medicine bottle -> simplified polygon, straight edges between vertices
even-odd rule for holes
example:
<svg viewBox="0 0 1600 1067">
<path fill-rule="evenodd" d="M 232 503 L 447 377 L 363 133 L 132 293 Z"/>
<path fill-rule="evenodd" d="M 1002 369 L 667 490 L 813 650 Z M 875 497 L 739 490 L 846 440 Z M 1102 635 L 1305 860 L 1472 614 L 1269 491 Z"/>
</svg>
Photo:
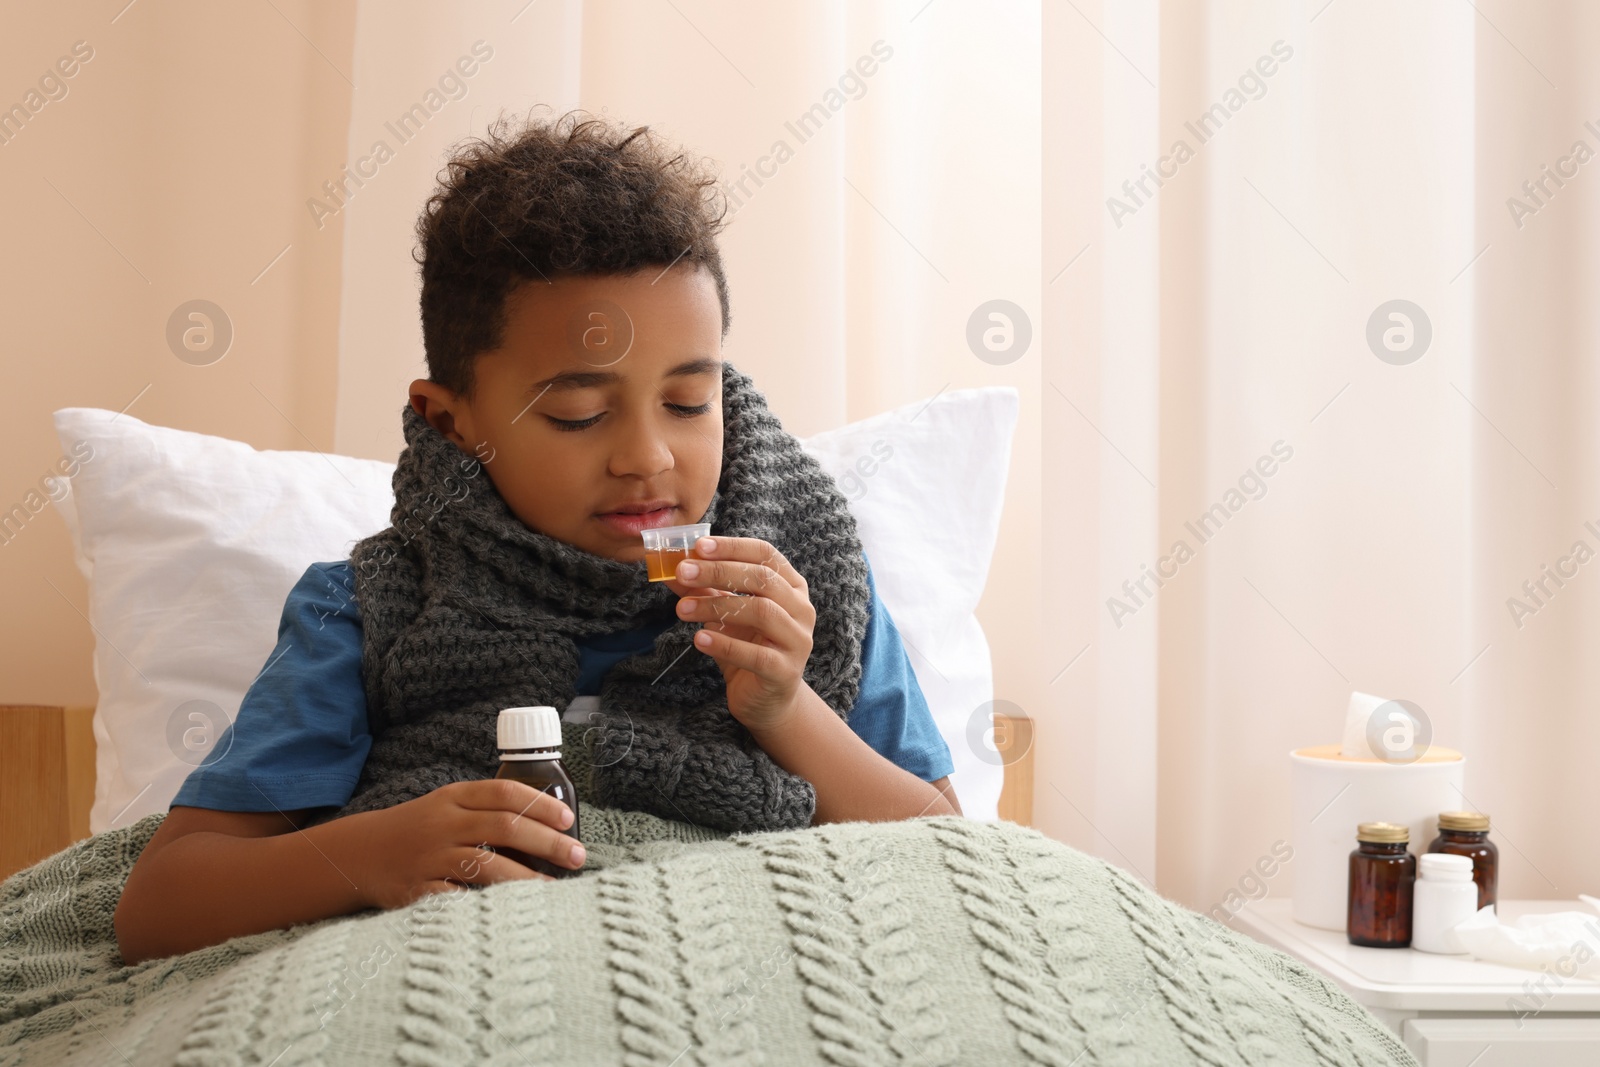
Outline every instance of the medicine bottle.
<svg viewBox="0 0 1600 1067">
<path fill-rule="evenodd" d="M 551 706 L 507 708 L 499 712 L 497 722 L 497 739 L 501 762 L 497 778 L 520 781 L 554 797 L 570 808 L 573 814 L 572 825 L 561 832 L 581 841 L 579 804 L 573 784 L 561 760 L 561 724 L 558 712 Z M 556 878 L 576 877 L 581 871 L 555 865 L 543 859 L 508 848 L 497 848 L 497 852 L 537 872 Z"/>
<path fill-rule="evenodd" d="M 1478 908 L 1497 904 L 1498 849 L 1488 838 L 1490 823 L 1489 816 L 1480 813 L 1459 811 L 1441 813 L 1438 820 L 1440 833 L 1428 846 L 1427 853 L 1443 853 L 1464 856 L 1472 861 L 1473 878 L 1478 890 Z"/>
<path fill-rule="evenodd" d="M 1418 876 L 1414 889 L 1411 947 L 1420 951 L 1445 954 L 1461 954 L 1468 951 L 1452 928 L 1476 914 L 1478 890 L 1472 879 L 1473 869 L 1471 860 L 1464 856 L 1430 852 L 1417 857 Z"/>
<path fill-rule="evenodd" d="M 1373 947 L 1392 948 L 1407 947 L 1411 942 L 1413 894 L 1416 872 L 1416 860 L 1408 851 L 1409 827 L 1382 822 L 1359 823 L 1357 835 L 1358 848 L 1349 855 L 1347 937 L 1352 944 Z"/>
</svg>

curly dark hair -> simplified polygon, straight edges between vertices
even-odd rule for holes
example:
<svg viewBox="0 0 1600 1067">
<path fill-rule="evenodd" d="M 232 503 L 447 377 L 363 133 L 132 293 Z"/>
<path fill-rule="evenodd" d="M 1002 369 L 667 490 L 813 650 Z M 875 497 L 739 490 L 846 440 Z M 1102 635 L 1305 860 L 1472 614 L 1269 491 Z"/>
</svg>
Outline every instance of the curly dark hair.
<svg viewBox="0 0 1600 1067">
<path fill-rule="evenodd" d="M 525 281 L 633 272 L 683 262 L 702 265 L 714 279 L 721 308 L 723 337 L 731 324 L 728 289 L 716 237 L 726 221 L 727 209 L 713 172 L 702 161 L 663 141 L 646 126 L 631 129 L 575 110 L 557 118 L 497 119 L 483 136 L 458 145 L 417 222 L 418 247 L 413 256 L 421 267 L 421 315 L 429 378 L 463 396 L 473 392 L 475 356 L 500 344 L 506 324 L 505 299 Z"/>
</svg>

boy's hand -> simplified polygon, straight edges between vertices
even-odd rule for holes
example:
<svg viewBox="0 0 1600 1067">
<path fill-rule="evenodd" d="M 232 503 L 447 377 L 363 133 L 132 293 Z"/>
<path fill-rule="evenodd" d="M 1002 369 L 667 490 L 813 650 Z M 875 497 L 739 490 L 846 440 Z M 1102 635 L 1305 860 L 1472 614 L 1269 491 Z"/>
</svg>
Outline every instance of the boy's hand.
<svg viewBox="0 0 1600 1067">
<path fill-rule="evenodd" d="M 701 558 L 681 561 L 669 586 L 680 595 L 678 617 L 704 623 L 695 640 L 695 647 L 715 659 L 725 678 L 730 712 L 752 732 L 778 725 L 790 714 L 805 683 L 802 675 L 812 648 L 816 612 L 810 601 L 805 580 L 776 548 L 762 539 L 717 536 L 698 539 L 694 551 Z"/>
<path fill-rule="evenodd" d="M 447 784 L 421 797 L 388 808 L 347 817 L 365 822 L 351 873 L 368 905 L 387 909 L 403 906 L 429 894 L 459 888 L 467 884 L 487 885 L 510 880 L 552 879 L 482 846 L 513 849 L 574 870 L 583 864 L 582 852 L 574 859 L 576 840 L 562 831 L 573 823 L 571 810 L 562 802 L 523 783 L 498 778 Z"/>
</svg>

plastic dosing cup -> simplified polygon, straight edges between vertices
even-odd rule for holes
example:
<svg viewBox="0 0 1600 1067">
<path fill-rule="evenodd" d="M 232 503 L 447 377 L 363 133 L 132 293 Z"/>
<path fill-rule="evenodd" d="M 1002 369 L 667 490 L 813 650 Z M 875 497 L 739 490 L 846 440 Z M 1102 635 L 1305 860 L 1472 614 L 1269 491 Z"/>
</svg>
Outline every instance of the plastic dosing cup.
<svg viewBox="0 0 1600 1067">
<path fill-rule="evenodd" d="M 691 549 L 698 538 L 711 535 L 711 526 L 708 522 L 696 524 L 648 529 L 641 530 L 645 551 L 649 582 L 667 581 L 674 577 L 677 564 L 687 558 L 696 558 Z"/>
</svg>

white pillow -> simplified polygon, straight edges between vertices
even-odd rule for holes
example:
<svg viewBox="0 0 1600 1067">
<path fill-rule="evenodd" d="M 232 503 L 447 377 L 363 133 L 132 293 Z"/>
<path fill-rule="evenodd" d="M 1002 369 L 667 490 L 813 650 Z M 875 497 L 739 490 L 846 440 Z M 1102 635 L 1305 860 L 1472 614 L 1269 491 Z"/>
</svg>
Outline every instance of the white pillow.
<svg viewBox="0 0 1600 1067">
<path fill-rule="evenodd" d="M 89 619 L 96 632 L 94 671 L 99 697 L 93 723 L 97 746 L 95 799 L 89 819 L 92 833 L 128 824 L 151 812 L 164 811 L 194 764 L 236 714 L 245 692 L 272 652 L 285 596 L 311 562 L 346 558 L 354 542 L 388 526 L 393 464 L 311 452 L 261 451 L 233 440 L 146 424 L 129 415 L 99 409 L 69 408 L 54 413 L 60 440 L 87 440 L 94 449 L 58 505 L 72 535 L 79 568 L 89 581 Z"/>
<path fill-rule="evenodd" d="M 261 451 L 229 439 L 149 425 L 129 415 L 99 409 L 67 408 L 54 413 L 63 449 L 85 440 L 94 448 L 58 504 L 73 539 L 78 566 L 89 582 L 89 618 L 95 630 L 97 776 L 90 830 L 99 832 L 166 809 L 184 779 L 237 712 L 245 692 L 272 652 L 285 596 L 311 562 L 346 558 L 354 543 L 390 524 L 392 463 L 311 452 Z M 1014 389 L 991 388 L 955 392 L 816 436 L 804 442 L 850 497 L 881 598 L 896 622 L 956 768 L 951 780 L 969 817 L 995 819 L 1002 770 L 972 749 L 968 727 L 976 708 L 993 697 L 987 644 L 972 612 L 983 587 L 994 544 L 1017 402 Z"/>
<path fill-rule="evenodd" d="M 899 631 L 937 725 L 950 750 L 955 768 L 951 780 L 965 815 L 981 821 L 995 821 L 1004 774 L 992 745 L 987 705 L 994 699 L 992 667 L 988 644 L 974 612 L 984 589 L 998 531 L 1018 402 L 1015 388 L 990 387 L 950 392 L 804 439 L 803 445 L 835 477 L 851 505 L 878 592 Z M 974 717 L 983 719 L 976 729 L 981 740 L 974 744 Z"/>
</svg>

